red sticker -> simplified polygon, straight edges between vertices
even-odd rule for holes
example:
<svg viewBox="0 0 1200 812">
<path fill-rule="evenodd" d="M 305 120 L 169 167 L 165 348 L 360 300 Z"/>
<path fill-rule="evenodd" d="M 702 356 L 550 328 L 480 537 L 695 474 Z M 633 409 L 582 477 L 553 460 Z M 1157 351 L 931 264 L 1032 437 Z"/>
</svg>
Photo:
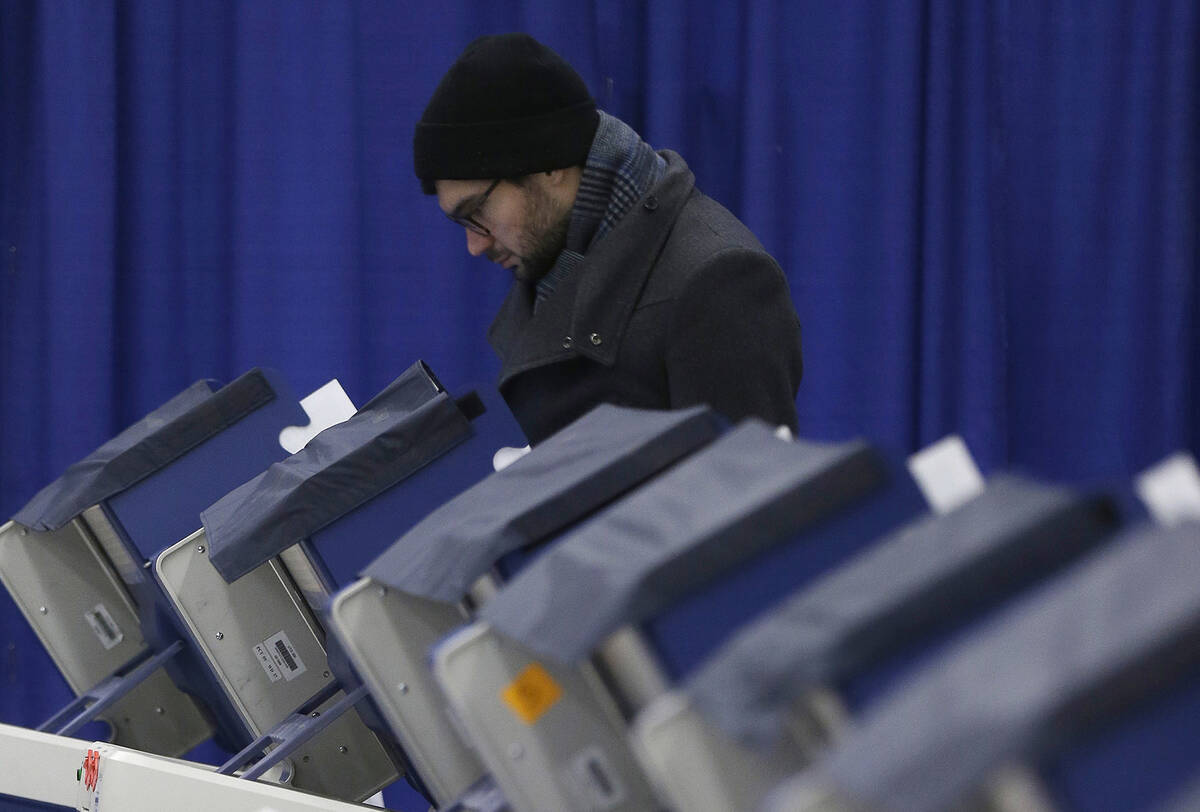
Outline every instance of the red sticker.
<svg viewBox="0 0 1200 812">
<path fill-rule="evenodd" d="M 89 791 L 94 790 L 98 781 L 98 772 L 100 756 L 100 752 L 89 749 L 85 757 L 84 768 L 84 785 Z"/>
</svg>

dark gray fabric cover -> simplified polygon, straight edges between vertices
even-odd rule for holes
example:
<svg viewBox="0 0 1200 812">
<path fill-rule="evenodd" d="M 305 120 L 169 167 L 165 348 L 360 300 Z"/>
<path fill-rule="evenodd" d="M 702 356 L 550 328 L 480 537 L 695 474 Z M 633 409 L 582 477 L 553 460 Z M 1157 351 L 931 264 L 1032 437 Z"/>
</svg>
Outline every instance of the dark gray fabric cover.
<svg viewBox="0 0 1200 812">
<path fill-rule="evenodd" d="M 789 707 L 807 688 L 835 683 L 850 671 L 886 654 L 918 630 L 983 602 L 1015 580 L 1023 580 L 1090 547 L 1116 524 L 1115 508 L 1104 498 L 1077 496 L 1068 491 L 1004 475 L 992 478 L 982 494 L 946 516 L 927 515 L 893 532 L 840 568 L 824 576 L 738 633 L 691 678 L 687 688 L 700 711 L 731 735 L 750 745 L 767 746 L 783 732 Z"/>
<path fill-rule="evenodd" d="M 828 445 L 780 440 L 766 424 L 751 418 L 703 450 L 596 516 L 535 560 L 482 609 L 481 616 L 502 633 L 555 660 L 571 663 L 587 655 L 608 635 L 625 625 L 646 619 L 721 572 L 794 534 L 809 522 L 832 511 L 880 483 L 884 471 L 876 454 L 862 442 Z"/>
<path fill-rule="evenodd" d="M 422 363 L 417 362 L 349 420 L 322 431 L 302 449 L 226 495 L 201 513 L 214 568 L 230 582 L 309 536 L 405 478 L 468 437 L 471 432 L 470 423 Z"/>
<path fill-rule="evenodd" d="M 980 783 L 994 767 L 1052 750 L 1055 742 L 1072 736 L 1085 723 L 1110 714 L 1200 658 L 1196 637 L 1200 627 L 1200 525 L 1194 523 L 1170 529 L 1140 525 L 992 621 L 929 666 L 865 717 L 818 768 L 845 796 L 875 809 L 908 812 L 942 810 Z"/>
<path fill-rule="evenodd" d="M 723 421 L 705 406 L 675 411 L 639 410 L 604 404 L 550 437 L 507 468 L 493 474 L 430 514 L 367 568 L 364 574 L 409 593 L 447 602 L 459 600 L 474 581 L 486 572 L 506 553 L 549 538 L 719 435 Z"/>
<path fill-rule="evenodd" d="M 40 491 L 14 517 L 15 521 L 32 529 L 46 531 L 60 528 L 85 509 L 113 497 L 154 473 L 248 414 L 274 399 L 275 393 L 263 374 L 256 368 L 214 392 L 214 382 L 206 380 L 197 382 L 107 442 L 87 457 L 69 467 L 61 477 Z"/>
</svg>

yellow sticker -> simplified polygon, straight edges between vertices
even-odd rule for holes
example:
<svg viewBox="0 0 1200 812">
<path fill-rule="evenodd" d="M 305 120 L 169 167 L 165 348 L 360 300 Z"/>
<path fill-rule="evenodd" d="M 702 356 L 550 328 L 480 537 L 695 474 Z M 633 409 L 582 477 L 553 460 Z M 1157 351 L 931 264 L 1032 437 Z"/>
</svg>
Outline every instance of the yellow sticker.
<svg viewBox="0 0 1200 812">
<path fill-rule="evenodd" d="M 518 718 L 528 725 L 532 725 L 558 701 L 562 694 L 562 689 L 541 664 L 534 662 L 527 666 L 501 693 L 501 697 Z"/>
</svg>

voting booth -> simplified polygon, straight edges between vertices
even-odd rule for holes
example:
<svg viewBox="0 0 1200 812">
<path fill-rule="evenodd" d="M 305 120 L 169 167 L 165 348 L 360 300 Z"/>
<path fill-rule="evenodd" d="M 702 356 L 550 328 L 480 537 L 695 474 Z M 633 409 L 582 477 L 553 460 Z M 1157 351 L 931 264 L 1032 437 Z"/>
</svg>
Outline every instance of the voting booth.
<svg viewBox="0 0 1200 812">
<path fill-rule="evenodd" d="M 279 432 L 308 420 L 271 371 L 255 370 L 226 387 L 197 383 L 64 473 L 0 530 L 0 576 L 80 698 L 45 727 L 68 735 L 95 717 L 110 722 L 113 742 L 88 742 L 0 726 L 0 755 L 20 748 L 50 765 L 79 764 L 64 780 L 39 769 L 0 778 L 0 807 L 16 809 L 162 809 L 181 791 L 228 810 L 349 808 L 402 775 L 441 812 L 573 810 L 995 810 L 1191 809 L 1200 793 L 1200 588 L 1200 525 L 1175 481 L 1136 483 L 1158 524 L 1127 510 L 1121 491 L 1068 488 L 1006 473 L 938 495 L 914 461 L 899 460 L 867 442 L 819 443 L 789 439 L 755 419 L 732 426 L 705 407 L 658 413 L 603 404 L 526 453 L 520 430 L 494 394 L 450 393 L 420 361 L 359 410 L 287 456 Z M 213 735 L 240 753 L 216 768 L 165 759 Z"/>
<path fill-rule="evenodd" d="M 365 577 L 335 597 L 330 613 L 331 623 L 421 779 L 438 805 L 448 804 L 471 790 L 485 795 L 489 790 L 475 787 L 488 773 L 454 716 L 447 713 L 444 699 L 428 668 L 429 651 L 440 639 L 463 625 L 505 578 L 569 528 L 712 441 L 723 432 L 725 423 L 706 407 L 659 413 L 602 404 L 504 469 L 497 471 L 426 517 L 366 568 Z"/>
<path fill-rule="evenodd" d="M 902 470 L 893 472 L 865 443 L 827 446 L 781 440 L 770 427 L 751 421 L 725 434 L 596 514 L 529 559 L 478 612 L 480 620 L 447 638 L 433 652 L 433 670 L 459 722 L 513 808 L 647 808 L 653 793 L 627 745 L 626 721 L 632 709 L 668 684 L 729 632 L 785 592 L 791 584 L 818 571 L 919 509 L 924 503 L 914 483 Z"/>
<path fill-rule="evenodd" d="M 370 726 L 375 713 L 357 679 L 326 637 L 324 615 L 329 598 L 398 536 L 434 509 L 491 472 L 498 449 L 525 444 L 519 429 L 498 396 L 451 396 L 424 363 L 418 362 L 349 419 L 320 433 L 305 448 L 234 489 L 202 512 L 203 527 L 156 557 L 153 569 L 191 641 L 203 654 L 226 699 L 256 739 L 221 769 L 223 773 L 247 766 L 247 777 L 256 777 L 286 758 L 293 785 L 341 799 L 362 800 L 393 781 L 407 767 L 404 754 Z"/>
<path fill-rule="evenodd" d="M 651 773 L 675 808 L 695 810 L 754 808 L 775 784 L 806 765 L 841 736 L 847 721 L 889 691 L 894 682 L 974 619 L 1102 543 L 1118 524 L 1116 505 L 1102 494 L 1081 494 L 1008 475 L 993 476 L 982 493 L 945 515 L 925 514 L 890 533 L 846 563 L 814 581 L 735 634 L 689 677 L 679 690 L 655 702 L 638 717 L 634 738 Z"/>
<path fill-rule="evenodd" d="M 610 785 L 614 796 L 623 791 L 618 781 L 604 779 L 610 762 L 629 757 L 626 720 L 645 703 L 687 672 L 729 633 L 799 583 L 918 510 L 924 503 L 912 480 L 861 443 L 830 446 L 784 440 L 758 421 L 748 421 L 573 532 L 522 571 L 480 612 L 481 622 L 445 642 L 434 654 L 435 673 L 468 727 L 490 744 L 496 769 L 508 772 L 512 784 L 529 784 L 549 794 L 551 784 L 567 802 L 577 792 L 569 778 L 590 777 L 593 791 Z M 605 696 L 621 714 L 622 739 L 609 745 L 566 721 L 571 705 L 564 699 L 549 701 L 559 692 L 571 700 L 587 689 Z M 506 759 L 496 744 L 517 739 L 526 750 L 542 752 L 551 763 L 538 775 L 521 775 L 522 763 Z M 497 692 L 507 689 L 510 697 L 531 694 L 542 699 L 519 709 L 523 718 L 496 700 Z M 603 687 L 580 685 L 578 671 L 596 661 L 607 678 Z"/>
<path fill-rule="evenodd" d="M 1172 528 L 1140 523 L 992 618 L 934 658 L 872 708 L 842 742 L 810 770 L 774 792 L 767 807 L 772 810 L 900 809 L 935 810 L 970 801 L 1001 809 L 1149 809 L 1187 802 L 1189 781 L 1200 764 L 1194 724 L 1200 704 L 1200 594 L 1194 577 L 1200 566 L 1200 526 L 1189 522 Z"/>
<path fill-rule="evenodd" d="M 215 499 L 287 454 L 278 440 L 284 428 L 309 424 L 309 419 L 277 372 L 257 368 L 223 387 L 212 381 L 199 381 L 66 470 L 59 479 L 42 490 L 0 530 L 0 577 L 79 700 L 47 722 L 44 729 L 69 735 L 94 718 L 108 723 L 114 742 L 151 753 L 179 755 L 218 732 L 228 746 L 238 745 L 246 737 L 242 726 L 214 699 L 216 691 L 195 651 L 185 646 L 163 609 L 162 597 L 146 567 L 157 551 L 192 533 L 200 525 L 199 512 Z"/>
</svg>

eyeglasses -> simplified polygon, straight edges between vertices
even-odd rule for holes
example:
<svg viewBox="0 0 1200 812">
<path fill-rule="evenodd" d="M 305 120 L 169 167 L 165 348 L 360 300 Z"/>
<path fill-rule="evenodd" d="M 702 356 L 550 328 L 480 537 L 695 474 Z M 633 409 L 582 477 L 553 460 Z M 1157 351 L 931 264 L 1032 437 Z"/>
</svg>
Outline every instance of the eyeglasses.
<svg viewBox="0 0 1200 812">
<path fill-rule="evenodd" d="M 502 180 L 496 178 L 475 202 L 462 211 L 456 210 L 445 214 L 451 221 L 477 234 L 484 236 L 491 236 L 490 230 L 475 219 L 490 195 Z"/>
</svg>

